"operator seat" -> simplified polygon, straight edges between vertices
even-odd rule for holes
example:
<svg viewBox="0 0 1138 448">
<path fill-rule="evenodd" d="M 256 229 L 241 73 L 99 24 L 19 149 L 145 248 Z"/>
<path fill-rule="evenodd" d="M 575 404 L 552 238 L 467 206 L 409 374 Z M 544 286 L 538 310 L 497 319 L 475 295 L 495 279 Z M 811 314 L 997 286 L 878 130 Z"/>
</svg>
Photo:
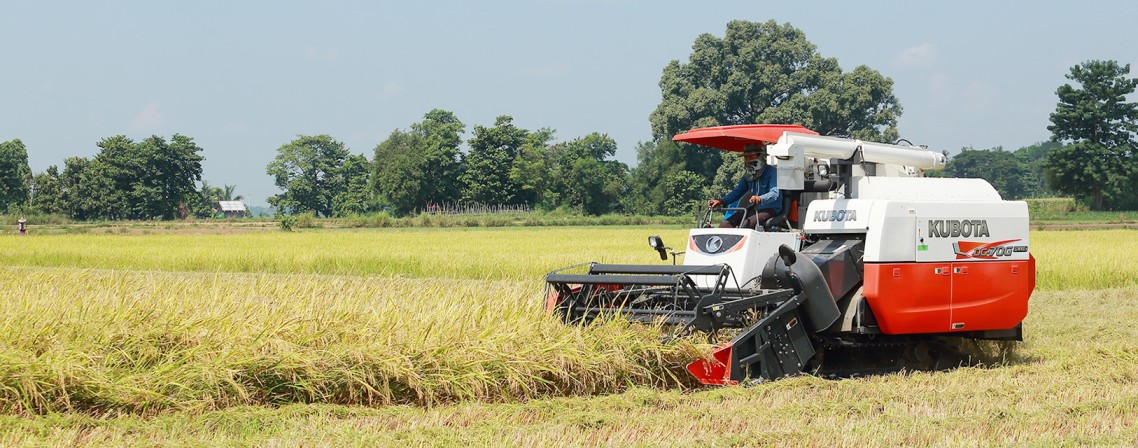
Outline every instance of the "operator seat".
<svg viewBox="0 0 1138 448">
<path fill-rule="evenodd" d="M 793 228 L 797 228 L 789 219 L 789 215 L 792 208 L 796 203 L 800 192 L 794 191 L 780 190 L 783 204 L 780 212 L 763 223 L 762 227 L 769 229 L 790 230 Z M 796 221 L 794 224 L 798 224 Z"/>
</svg>

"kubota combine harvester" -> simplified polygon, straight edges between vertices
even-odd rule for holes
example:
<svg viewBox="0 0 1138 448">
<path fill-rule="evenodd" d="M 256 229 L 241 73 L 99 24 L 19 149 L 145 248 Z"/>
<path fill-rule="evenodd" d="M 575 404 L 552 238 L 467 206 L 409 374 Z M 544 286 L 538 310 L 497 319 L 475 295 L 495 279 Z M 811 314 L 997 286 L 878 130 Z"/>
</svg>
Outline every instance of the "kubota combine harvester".
<svg viewBox="0 0 1138 448">
<path fill-rule="evenodd" d="M 983 179 L 923 178 L 923 172 L 944 167 L 944 155 L 921 148 L 821 136 L 799 125 L 745 125 L 696 129 L 676 136 L 672 140 L 739 152 L 748 144 L 765 144 L 783 201 L 782 213 L 753 228 L 716 228 L 715 213 L 747 213 L 746 209 L 701 209 L 686 243 L 682 264 L 636 265 L 590 263 L 550 272 L 547 308 L 568 322 L 587 321 L 603 314 L 617 314 L 636 321 L 680 325 L 679 334 L 696 330 L 713 334 L 722 329 L 736 329 L 732 340 L 714 352 L 711 360 L 695 360 L 687 368 L 703 384 L 736 384 L 828 369 L 837 372 L 944 368 L 962 363 L 961 354 L 944 341 L 963 339 L 1022 340 L 1022 324 L 1035 283 L 1035 262 L 1030 253 L 1028 211 L 1023 201 L 1006 201 Z M 664 261 L 670 249 L 655 235 L 648 240 Z"/>
</svg>

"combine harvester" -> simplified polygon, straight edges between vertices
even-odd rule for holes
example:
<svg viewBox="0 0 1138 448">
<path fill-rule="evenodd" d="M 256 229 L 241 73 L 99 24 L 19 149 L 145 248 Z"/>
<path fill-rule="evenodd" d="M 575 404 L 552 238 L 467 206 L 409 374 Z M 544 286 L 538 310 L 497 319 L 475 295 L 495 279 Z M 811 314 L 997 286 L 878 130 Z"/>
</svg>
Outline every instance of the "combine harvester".
<svg viewBox="0 0 1138 448">
<path fill-rule="evenodd" d="M 618 314 L 635 321 L 680 325 L 677 335 L 697 330 L 714 335 L 719 329 L 734 329 L 734 338 L 714 352 L 711 360 L 695 360 L 687 368 L 702 383 L 719 385 L 771 380 L 804 372 L 842 374 L 904 370 L 931 370 L 955 367 L 967 360 L 949 341 L 972 339 L 1022 341 L 1022 324 L 1035 283 L 1035 262 L 1030 253 L 1027 203 L 1003 200 L 991 185 L 980 179 L 924 178 L 924 171 L 944 168 L 944 155 L 921 148 L 822 136 L 799 125 L 745 125 L 694 129 L 672 139 L 740 153 L 747 144 L 765 144 L 783 197 L 783 213 L 753 228 L 715 228 L 714 214 L 746 209 L 701 209 L 683 252 L 674 251 L 653 235 L 648 241 L 666 262 L 670 251 L 673 264 L 637 265 L 591 263 L 557 270 L 547 275 L 547 309 L 568 322 L 583 322 L 604 314 Z M 684 254 L 682 265 L 674 265 L 677 254 Z"/>
</svg>

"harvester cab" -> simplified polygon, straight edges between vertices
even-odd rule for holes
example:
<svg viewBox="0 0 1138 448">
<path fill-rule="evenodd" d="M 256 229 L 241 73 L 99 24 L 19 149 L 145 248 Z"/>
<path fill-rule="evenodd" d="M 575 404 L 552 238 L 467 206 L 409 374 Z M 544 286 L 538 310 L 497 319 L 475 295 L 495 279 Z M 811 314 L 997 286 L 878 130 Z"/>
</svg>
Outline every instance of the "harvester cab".
<svg viewBox="0 0 1138 448">
<path fill-rule="evenodd" d="M 764 144 L 783 196 L 783 213 L 754 228 L 716 228 L 711 217 L 724 209 L 700 211 L 682 252 L 666 247 L 658 237 L 648 239 L 664 261 L 671 252 L 673 265 L 638 265 L 586 263 L 548 273 L 547 309 L 568 322 L 586 321 L 608 314 L 643 322 L 660 322 L 680 326 L 675 335 L 699 330 L 715 337 L 721 329 L 731 329 L 732 338 L 710 357 L 687 367 L 705 385 L 767 380 L 824 369 L 823 363 L 861 371 L 941 368 L 962 363 L 961 354 L 945 343 L 946 338 L 1022 340 L 1022 323 L 1035 279 L 1034 259 L 1030 256 L 1027 207 L 1023 201 L 1006 201 L 983 179 L 923 178 L 924 171 L 943 168 L 945 156 L 923 148 L 823 136 L 797 125 L 746 125 L 695 129 L 672 138 L 676 141 L 741 152 L 747 144 Z M 676 255 L 683 253 L 682 265 L 675 265 Z"/>
</svg>

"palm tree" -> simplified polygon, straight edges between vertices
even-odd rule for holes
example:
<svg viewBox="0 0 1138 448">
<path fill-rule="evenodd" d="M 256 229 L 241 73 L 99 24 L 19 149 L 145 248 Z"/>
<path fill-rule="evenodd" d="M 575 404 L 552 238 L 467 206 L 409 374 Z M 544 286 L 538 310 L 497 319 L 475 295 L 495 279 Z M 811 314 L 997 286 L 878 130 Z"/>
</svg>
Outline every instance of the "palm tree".
<svg viewBox="0 0 1138 448">
<path fill-rule="evenodd" d="M 224 188 L 220 190 L 219 200 L 226 201 L 239 201 L 244 199 L 242 195 L 233 195 L 236 185 L 232 185 L 224 184 Z"/>
</svg>

